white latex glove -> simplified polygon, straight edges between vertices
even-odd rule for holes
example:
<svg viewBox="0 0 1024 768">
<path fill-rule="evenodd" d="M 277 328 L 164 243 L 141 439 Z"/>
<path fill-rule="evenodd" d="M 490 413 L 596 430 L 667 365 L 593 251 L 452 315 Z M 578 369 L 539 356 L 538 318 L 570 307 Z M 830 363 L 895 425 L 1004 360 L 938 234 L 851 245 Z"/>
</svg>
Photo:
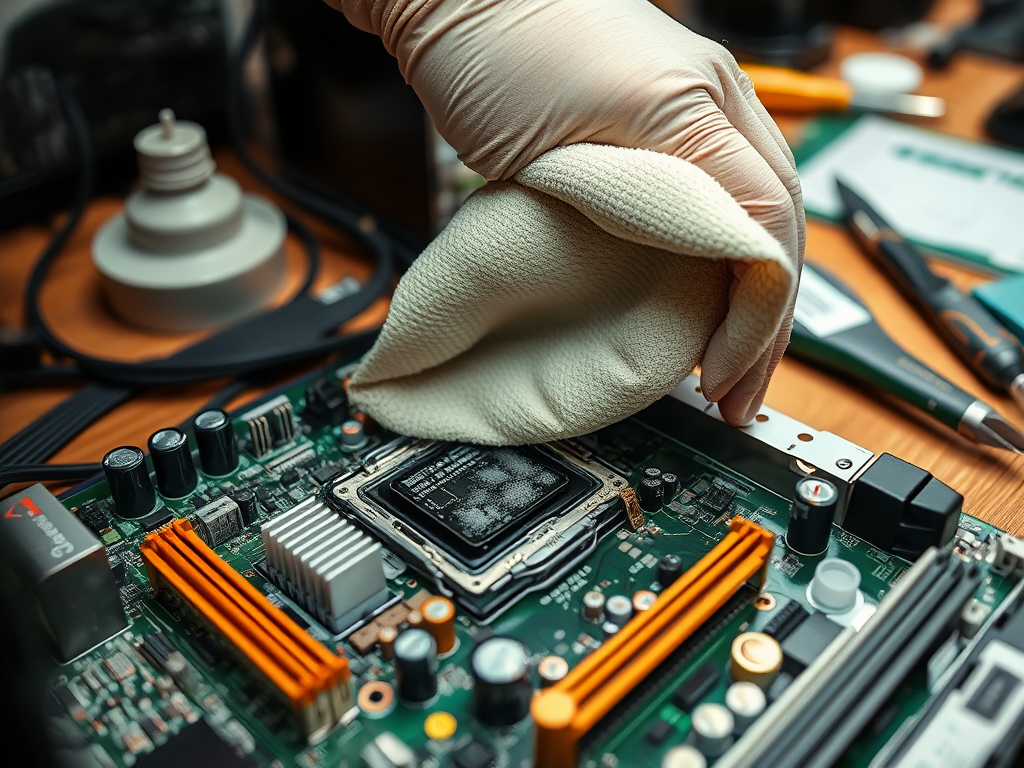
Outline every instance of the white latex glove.
<svg viewBox="0 0 1024 768">
<path fill-rule="evenodd" d="M 355 25 L 378 34 L 427 108 L 437 128 L 469 166 L 491 180 L 511 178 L 552 148 L 586 142 L 647 149 L 681 158 L 712 177 L 776 240 L 793 276 L 801 264 L 804 239 L 803 209 L 792 156 L 776 126 L 756 99 L 748 79 L 722 47 L 687 30 L 645 0 L 341 0 L 335 3 Z M 788 341 L 796 279 L 787 282 L 787 301 L 779 314 L 734 311 L 737 299 L 759 289 L 764 275 L 748 280 L 750 265 L 775 254 L 723 251 L 721 242 L 704 252 L 730 273 L 728 294 L 717 297 L 717 322 L 708 339 L 695 319 L 674 323 L 682 348 L 701 345 L 702 389 L 735 424 L 750 420 L 760 406 L 771 374 Z M 401 360 L 401 339 L 423 317 L 434 314 L 442 297 L 436 271 L 425 267 L 408 274 L 395 298 L 388 326 L 364 368 L 353 380 L 353 394 L 379 419 L 390 395 L 427 395 L 428 380 L 439 386 L 457 358 L 488 357 L 488 365 L 501 365 L 491 342 L 507 333 L 512 306 L 471 326 L 460 340 L 440 339 L 444 351 L 418 350 L 417 363 Z M 616 376 L 601 380 L 614 413 L 581 412 L 566 391 L 581 383 L 563 375 L 559 381 L 533 379 L 534 396 L 557 399 L 545 427 L 528 436 L 520 427 L 445 435 L 427 425 L 412 425 L 402 412 L 383 422 L 402 431 L 490 442 L 517 442 L 579 433 L 628 415 L 623 409 L 667 392 L 663 374 L 652 375 L 642 364 L 651 355 L 639 354 Z M 464 269 L 508 292 L 508 266 L 490 261 L 479 250 L 492 235 L 484 218 L 474 213 L 428 248 L 434 262 L 443 262 L 464 289 L 477 290 L 479 285 L 458 272 Z M 518 203 L 488 201 L 489 215 L 541 217 L 542 223 L 519 220 L 519 226 L 550 239 L 535 245 L 526 266 L 535 270 L 541 257 L 558 260 L 564 253 L 550 246 L 565 226 L 575 239 L 599 237 L 608 227 L 572 226 L 548 197 L 525 196 L 538 206 L 513 214 Z M 695 255 L 692 245 L 714 231 L 737 226 L 736 218 L 716 203 L 719 221 L 704 219 L 701 203 L 692 201 L 678 235 L 685 243 L 674 252 Z M 653 339 L 674 343 L 647 315 L 626 312 L 605 332 L 649 345 Z M 465 405 L 482 411 L 481 419 L 502 419 L 501 406 L 514 411 L 531 398 L 520 391 L 504 391 L 507 402 Z M 532 301 L 534 319 L 559 311 L 558 284 L 522 299 Z M 677 285 L 676 303 L 706 298 L 686 294 L 693 264 L 677 258 L 669 272 Z M 450 315 L 479 303 L 476 297 L 459 292 L 444 296 Z M 592 188 L 569 203 L 592 219 L 596 190 Z M 621 345 L 592 346 L 593 366 L 606 367 L 608 351 L 621 355 Z M 544 322 L 529 332 L 518 319 L 513 335 L 537 339 Z M 665 248 L 659 233 L 647 232 L 633 240 Z M 624 397 L 623 391 L 648 386 L 662 390 Z M 650 223 L 640 211 L 632 228 L 644 230 Z M 620 260 L 638 258 L 631 247 L 621 247 Z M 599 407 L 599 399 L 581 398 L 579 408 Z M 514 279 L 527 282 L 537 278 L 525 271 Z M 672 370 L 676 382 L 689 371 Z M 572 171 L 563 161 L 556 175 Z M 643 180 L 633 191 L 643 199 Z M 585 306 L 568 294 L 567 304 Z M 421 343 L 439 343 L 428 333 Z M 508 193 L 524 197 L 521 186 Z"/>
</svg>

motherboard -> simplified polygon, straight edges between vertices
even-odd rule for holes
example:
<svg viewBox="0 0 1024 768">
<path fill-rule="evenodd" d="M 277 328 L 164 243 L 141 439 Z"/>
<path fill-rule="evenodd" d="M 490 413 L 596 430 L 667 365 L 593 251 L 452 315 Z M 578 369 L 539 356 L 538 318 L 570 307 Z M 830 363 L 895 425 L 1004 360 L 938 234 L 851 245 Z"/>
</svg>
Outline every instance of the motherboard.
<svg viewBox="0 0 1024 768">
<path fill-rule="evenodd" d="M 114 446 L 104 459 L 104 475 L 57 498 L 37 484 L 0 502 L 6 580 L 23 585 L 53 658 L 45 690 L 50 713 L 73 733 L 73 765 L 151 768 L 212 765 L 287 768 L 572 768 L 744 766 L 1012 766 L 1024 735 L 1024 544 L 961 510 L 962 497 L 922 469 L 795 424 L 767 409 L 744 431 L 717 420 L 693 378 L 644 412 L 589 436 L 546 445 L 495 447 L 442 443 L 395 435 L 349 405 L 345 386 L 350 364 L 319 372 L 232 413 L 212 409 L 152 435 L 146 447 Z"/>
</svg>

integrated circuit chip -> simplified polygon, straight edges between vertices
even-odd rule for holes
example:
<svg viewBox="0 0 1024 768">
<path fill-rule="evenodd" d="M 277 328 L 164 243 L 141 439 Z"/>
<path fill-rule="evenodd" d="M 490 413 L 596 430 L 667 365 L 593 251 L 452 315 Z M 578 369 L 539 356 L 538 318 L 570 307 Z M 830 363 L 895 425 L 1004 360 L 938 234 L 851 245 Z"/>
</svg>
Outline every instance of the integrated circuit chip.
<svg viewBox="0 0 1024 768">
<path fill-rule="evenodd" d="M 421 441 L 387 454 L 371 470 L 339 479 L 327 498 L 338 511 L 380 538 L 385 547 L 410 565 L 418 564 L 441 581 L 463 608 L 482 620 L 488 620 L 559 570 L 585 555 L 603 535 L 622 523 L 624 506 L 619 492 L 629 481 L 606 465 L 547 445 L 500 447 Z"/>
<path fill-rule="evenodd" d="M 495 448 L 473 445 L 459 445 L 411 466 L 390 482 L 390 488 L 418 512 L 436 521 L 469 544 L 481 545 L 493 540 L 537 511 L 569 485 L 569 476 L 525 449 L 515 448 Z"/>
</svg>

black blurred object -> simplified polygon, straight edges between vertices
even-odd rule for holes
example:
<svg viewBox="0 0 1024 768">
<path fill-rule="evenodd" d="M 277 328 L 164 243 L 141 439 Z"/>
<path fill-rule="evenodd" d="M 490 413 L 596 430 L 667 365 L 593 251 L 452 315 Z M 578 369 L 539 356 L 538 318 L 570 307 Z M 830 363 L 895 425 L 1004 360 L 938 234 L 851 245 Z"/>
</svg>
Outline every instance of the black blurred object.
<svg viewBox="0 0 1024 768">
<path fill-rule="evenodd" d="M 834 24 L 847 24 L 875 30 L 905 25 L 923 18 L 935 0 L 695 0 L 691 4 L 690 14 L 684 21 L 705 36 L 721 42 L 740 60 L 799 69 L 808 69 L 824 62 L 831 53 Z"/>
<path fill-rule="evenodd" d="M 227 49 L 221 0 L 72 0 L 68 2 L 37 3 L 38 9 L 20 15 L 0 34 L 6 38 L 5 59 L 0 65 L 0 230 L 43 217 L 68 206 L 74 193 L 77 161 L 70 132 L 58 106 L 53 85 L 54 76 L 65 82 L 84 111 L 93 140 L 97 163 L 99 191 L 122 193 L 137 175 L 133 138 L 138 131 L 151 124 L 160 108 L 171 107 L 180 119 L 194 120 L 205 127 L 213 143 L 223 134 Z"/>
<path fill-rule="evenodd" d="M 935 47 L 928 55 L 927 62 L 932 68 L 944 68 L 959 51 L 968 50 L 1014 61 L 1024 61 L 1024 0 L 981 0 L 978 16 L 971 22 L 958 29 L 944 42 Z"/>
<path fill-rule="evenodd" d="M 834 34 L 822 7 L 812 0 L 696 0 L 691 7 L 692 16 L 684 20 L 699 33 L 726 46 L 738 60 L 755 62 L 790 68 L 807 69 L 822 63 L 830 56 Z"/>
<path fill-rule="evenodd" d="M 316 191 L 359 203 L 424 240 L 431 238 L 431 141 L 427 131 L 429 120 L 417 96 L 401 77 L 396 60 L 388 54 L 377 37 L 359 30 L 325 3 L 270 0 L 265 41 L 281 170 L 291 182 L 308 184 L 311 179 Z"/>
<path fill-rule="evenodd" d="M 1024 85 L 1021 88 L 998 104 L 986 120 L 985 127 L 988 133 L 993 139 L 1013 147 L 1024 149 Z"/>
<path fill-rule="evenodd" d="M 934 4 L 934 0 L 858 0 L 851 2 L 844 0 L 821 1 L 820 5 L 825 6 L 826 19 L 838 24 L 845 24 L 873 30 L 901 27 L 921 20 L 928 12 Z"/>
<path fill-rule="evenodd" d="M 25 371 L 38 368 L 41 363 L 42 341 L 40 334 L 34 329 L 17 328 L 0 324 L 0 371 L 8 373 L 16 371 Z"/>
</svg>

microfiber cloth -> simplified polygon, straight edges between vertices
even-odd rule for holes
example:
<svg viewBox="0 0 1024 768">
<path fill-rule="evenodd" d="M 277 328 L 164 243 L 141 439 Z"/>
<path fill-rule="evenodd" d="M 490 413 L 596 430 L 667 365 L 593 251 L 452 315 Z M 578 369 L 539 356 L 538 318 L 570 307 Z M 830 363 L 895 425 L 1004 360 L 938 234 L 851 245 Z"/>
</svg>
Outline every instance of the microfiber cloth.
<svg viewBox="0 0 1024 768">
<path fill-rule="evenodd" d="M 510 182 L 492 182 L 475 192 L 401 279 L 380 336 L 349 383 L 350 401 L 390 429 L 411 436 L 497 445 L 539 443 L 588 433 L 631 415 L 666 394 L 696 367 L 713 332 L 724 322 L 729 346 L 738 359 L 752 364 L 773 340 L 796 287 L 797 275 L 779 243 L 757 224 L 715 180 L 691 163 L 659 152 L 577 143 L 548 151 L 525 167 Z M 746 264 L 740 280 L 733 280 L 734 266 Z"/>
</svg>

